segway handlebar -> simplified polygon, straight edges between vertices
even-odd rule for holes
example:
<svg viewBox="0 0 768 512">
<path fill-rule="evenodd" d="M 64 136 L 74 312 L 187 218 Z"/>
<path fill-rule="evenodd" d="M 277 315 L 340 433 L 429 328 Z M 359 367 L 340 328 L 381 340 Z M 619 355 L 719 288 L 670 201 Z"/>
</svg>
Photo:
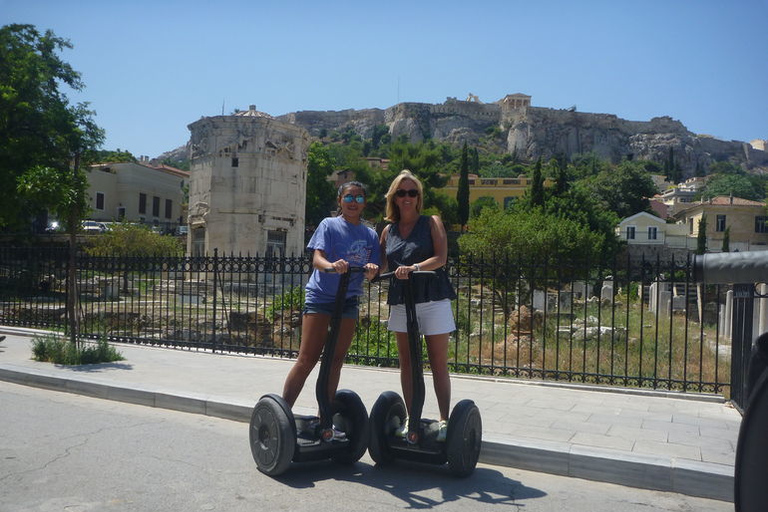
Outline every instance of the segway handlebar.
<svg viewBox="0 0 768 512">
<path fill-rule="evenodd" d="M 389 278 L 394 277 L 395 271 L 389 271 L 378 275 L 371 281 L 374 282 L 382 280 Z M 437 272 L 430 270 L 420 270 L 418 271 L 412 271 L 411 274 L 420 275 L 433 275 Z"/>
<path fill-rule="evenodd" d="M 353 266 L 349 266 L 348 269 L 349 272 L 364 272 L 367 270 L 363 267 Z M 327 267 L 322 270 L 327 273 L 336 273 L 336 269 L 332 267 Z"/>
<path fill-rule="evenodd" d="M 748 252 L 718 253 L 695 255 L 693 261 L 693 273 L 694 281 L 706 284 L 727 284 L 765 282 L 768 271 L 768 251 L 750 251 Z"/>
</svg>

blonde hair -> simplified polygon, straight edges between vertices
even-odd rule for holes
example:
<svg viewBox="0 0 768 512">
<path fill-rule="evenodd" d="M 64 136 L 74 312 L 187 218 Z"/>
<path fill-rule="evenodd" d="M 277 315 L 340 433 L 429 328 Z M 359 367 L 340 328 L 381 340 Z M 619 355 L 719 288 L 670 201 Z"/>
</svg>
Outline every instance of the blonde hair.
<svg viewBox="0 0 768 512">
<path fill-rule="evenodd" d="M 423 187 L 420 181 L 410 170 L 404 169 L 393 180 L 386 194 L 386 213 L 385 220 L 392 223 L 399 222 L 400 218 L 400 212 L 396 202 L 396 192 L 399 188 L 402 182 L 407 179 L 412 181 L 415 184 L 419 194 L 417 198 L 416 211 L 421 214 L 423 203 Z"/>
</svg>

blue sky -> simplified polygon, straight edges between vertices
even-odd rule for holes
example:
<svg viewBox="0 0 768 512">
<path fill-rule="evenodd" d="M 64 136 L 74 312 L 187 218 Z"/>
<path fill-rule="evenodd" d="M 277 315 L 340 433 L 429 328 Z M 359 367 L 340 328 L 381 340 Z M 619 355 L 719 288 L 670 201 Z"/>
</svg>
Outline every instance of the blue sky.
<svg viewBox="0 0 768 512">
<path fill-rule="evenodd" d="M 82 74 L 86 89 L 69 97 L 74 101 L 89 101 L 107 135 L 104 147 L 152 157 L 185 144 L 189 137 L 187 125 L 203 116 L 218 115 L 253 105 L 274 116 L 296 111 L 386 108 L 403 101 L 441 103 L 448 97 L 463 99 L 471 92 L 487 103 L 518 92 L 530 95 L 534 106 L 613 114 L 628 120 L 645 121 L 665 114 L 682 122 L 691 131 L 728 140 L 768 139 L 768 0 L 621 0 L 391 1 L 386 2 L 262 0 L 239 1 L 111 0 L 0 0 L 0 25 L 25 22 L 69 40 L 75 47 L 61 56 Z"/>
</svg>

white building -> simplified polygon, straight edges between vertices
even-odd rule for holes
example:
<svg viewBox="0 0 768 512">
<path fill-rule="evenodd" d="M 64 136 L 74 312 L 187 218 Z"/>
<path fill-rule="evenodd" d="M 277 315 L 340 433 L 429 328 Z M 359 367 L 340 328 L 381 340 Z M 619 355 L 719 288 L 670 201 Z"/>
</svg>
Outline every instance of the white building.
<svg viewBox="0 0 768 512">
<path fill-rule="evenodd" d="M 88 171 L 88 192 L 91 210 L 90 219 L 103 222 L 124 221 L 151 224 L 170 232 L 181 223 L 185 223 L 183 212 L 186 186 L 189 180 L 189 172 L 166 166 L 151 166 L 145 163 L 124 162 L 92 165 Z"/>
</svg>

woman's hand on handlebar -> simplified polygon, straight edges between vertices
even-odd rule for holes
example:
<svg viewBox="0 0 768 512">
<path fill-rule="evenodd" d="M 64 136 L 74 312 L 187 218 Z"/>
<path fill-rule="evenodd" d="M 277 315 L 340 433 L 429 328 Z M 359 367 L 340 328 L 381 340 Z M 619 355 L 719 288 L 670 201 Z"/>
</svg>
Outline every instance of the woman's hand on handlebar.
<svg viewBox="0 0 768 512">
<path fill-rule="evenodd" d="M 339 259 L 331 264 L 332 271 L 341 274 L 346 273 L 349 267 L 349 263 L 343 259 Z"/>
<path fill-rule="evenodd" d="M 365 277 L 369 280 L 371 280 L 377 276 L 379 271 L 379 266 L 373 263 L 368 263 L 364 265 Z"/>
<path fill-rule="evenodd" d="M 402 265 L 395 269 L 394 274 L 397 279 L 405 280 L 409 278 L 410 273 L 418 269 L 413 265 Z"/>
</svg>

